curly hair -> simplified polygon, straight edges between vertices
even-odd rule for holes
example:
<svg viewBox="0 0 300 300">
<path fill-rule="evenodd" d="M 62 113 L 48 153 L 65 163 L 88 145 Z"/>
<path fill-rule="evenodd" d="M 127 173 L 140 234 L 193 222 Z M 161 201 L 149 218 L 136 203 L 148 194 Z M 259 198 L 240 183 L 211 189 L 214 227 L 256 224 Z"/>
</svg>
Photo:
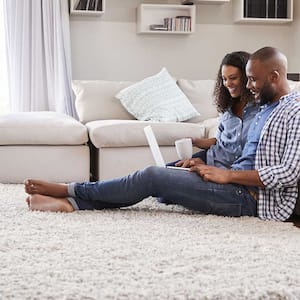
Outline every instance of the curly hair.
<svg viewBox="0 0 300 300">
<path fill-rule="evenodd" d="M 250 58 L 250 54 L 246 52 L 242 51 L 239 51 L 226 54 L 222 61 L 218 71 L 218 73 L 213 94 L 215 103 L 218 111 L 222 113 L 232 106 L 233 100 L 227 88 L 223 85 L 222 70 L 222 66 L 226 65 L 235 67 L 239 69 L 241 73 L 241 101 L 253 102 L 254 98 L 250 91 L 246 87 L 247 81 L 247 77 L 245 72 L 245 68 L 248 60 Z"/>
</svg>

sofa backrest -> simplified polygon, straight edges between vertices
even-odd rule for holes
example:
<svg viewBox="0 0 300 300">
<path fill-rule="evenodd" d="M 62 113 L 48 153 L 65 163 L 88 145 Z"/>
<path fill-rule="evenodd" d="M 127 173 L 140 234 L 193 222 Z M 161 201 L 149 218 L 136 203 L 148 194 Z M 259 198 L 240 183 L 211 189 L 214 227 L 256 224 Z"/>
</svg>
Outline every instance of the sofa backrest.
<svg viewBox="0 0 300 300">
<path fill-rule="evenodd" d="M 200 122 L 210 118 L 214 118 L 218 116 L 217 110 L 213 100 L 213 93 L 215 82 L 214 80 L 196 80 L 182 79 L 178 79 L 177 84 L 200 114 L 200 117 L 193 118 L 188 122 Z"/>
<path fill-rule="evenodd" d="M 135 82 L 125 81 L 120 82 L 116 81 L 96 80 L 74 80 L 72 83 L 72 87 L 76 96 L 76 100 L 75 104 L 79 118 L 82 123 L 86 123 L 91 121 L 111 119 L 126 120 L 134 120 L 135 118 L 130 114 L 126 110 L 115 96 L 118 92 L 134 83 Z M 178 79 L 177 83 L 180 88 L 185 94 L 199 113 L 200 113 L 200 117 L 192 118 L 186 122 L 196 123 L 201 122 L 207 119 L 217 117 L 218 113 L 213 102 L 213 98 L 214 80 L 198 80 Z M 300 91 L 300 82 L 290 81 L 289 79 L 289 83 L 291 90 Z"/>
<path fill-rule="evenodd" d="M 76 97 L 75 105 L 79 119 L 82 123 L 86 123 L 91 121 L 100 120 L 112 119 L 131 120 L 135 119 L 132 115 L 127 112 L 118 99 L 115 98 L 115 95 L 121 90 L 134 83 L 129 81 L 125 82 L 98 80 L 84 80 L 86 81 L 78 80 L 73 80 L 72 83 L 72 87 Z"/>
<path fill-rule="evenodd" d="M 134 83 L 129 81 L 123 82 L 99 80 L 84 81 L 80 80 L 74 80 L 72 83 L 72 87 L 76 97 L 75 105 L 79 118 L 82 123 L 86 123 L 91 121 L 111 119 L 131 120 L 135 119 L 132 115 L 128 113 L 119 100 L 115 96 L 119 91 Z M 186 122 L 197 123 L 210 118 L 217 117 L 218 115 L 216 108 L 213 102 L 212 93 L 213 95 L 214 81 L 212 80 L 196 80 L 178 79 L 177 84 L 189 99 L 193 105 L 200 114 L 200 117 L 192 118 Z"/>
</svg>

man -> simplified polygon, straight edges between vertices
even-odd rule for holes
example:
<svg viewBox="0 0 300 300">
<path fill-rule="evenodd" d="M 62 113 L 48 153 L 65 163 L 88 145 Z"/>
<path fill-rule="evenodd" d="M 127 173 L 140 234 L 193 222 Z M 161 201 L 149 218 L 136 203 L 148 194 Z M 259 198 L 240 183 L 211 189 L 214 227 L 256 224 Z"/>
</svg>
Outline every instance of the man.
<svg viewBox="0 0 300 300">
<path fill-rule="evenodd" d="M 297 183 L 300 173 L 300 105 L 298 93 L 290 93 L 287 78 L 287 61 L 285 56 L 276 49 L 271 47 L 266 47 L 254 52 L 247 64 L 246 71 L 248 79 L 247 86 L 255 96 L 256 99 L 260 99 L 262 104 L 266 104 L 268 114 L 259 114 L 251 131 L 249 130 L 250 139 L 245 148 L 242 157 L 228 170 L 201 164 L 194 165 L 190 162 L 190 172 L 156 167 L 149 167 L 122 178 L 92 183 L 86 183 L 58 184 L 35 180 L 26 180 L 25 191 L 32 195 L 27 198 L 28 207 L 32 210 L 42 210 L 71 212 L 77 209 L 98 209 L 120 207 L 132 205 L 149 196 L 160 197 L 172 200 L 172 203 L 205 213 L 229 216 L 255 216 L 258 211 L 258 216 L 263 219 L 286 220 L 292 213 L 295 205 L 297 194 Z M 254 171 L 244 167 L 254 158 L 257 145 L 257 152 Z M 270 113 L 269 117 L 261 133 L 261 118 L 265 118 Z M 256 213 L 257 205 L 256 198 L 258 198 L 258 210 Z"/>
</svg>

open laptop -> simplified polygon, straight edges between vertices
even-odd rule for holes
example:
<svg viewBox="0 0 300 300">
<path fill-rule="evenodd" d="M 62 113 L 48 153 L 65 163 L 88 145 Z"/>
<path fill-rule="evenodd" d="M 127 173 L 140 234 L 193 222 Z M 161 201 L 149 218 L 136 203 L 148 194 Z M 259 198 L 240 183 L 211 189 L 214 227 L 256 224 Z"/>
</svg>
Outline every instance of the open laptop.
<svg viewBox="0 0 300 300">
<path fill-rule="evenodd" d="M 166 165 L 161 152 L 158 145 L 156 138 L 152 129 L 150 125 L 144 128 L 144 131 L 149 145 L 155 162 L 157 166 L 181 170 L 189 170 L 189 168 L 185 168 L 172 166 L 166 166 Z"/>
</svg>

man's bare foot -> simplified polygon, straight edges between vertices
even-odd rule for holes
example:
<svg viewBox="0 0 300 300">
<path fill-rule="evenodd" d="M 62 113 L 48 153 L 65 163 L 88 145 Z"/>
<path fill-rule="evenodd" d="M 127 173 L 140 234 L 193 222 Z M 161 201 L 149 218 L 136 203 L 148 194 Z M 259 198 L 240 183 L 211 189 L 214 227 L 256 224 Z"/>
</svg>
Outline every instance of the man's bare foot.
<svg viewBox="0 0 300 300">
<path fill-rule="evenodd" d="M 52 183 L 40 180 L 28 179 L 27 178 L 24 182 L 25 188 L 25 192 L 32 195 L 35 194 L 50 196 L 61 198 L 67 197 L 68 195 L 68 188 L 67 184 L 56 183 Z"/>
<path fill-rule="evenodd" d="M 70 203 L 66 198 L 58 198 L 37 194 L 33 194 L 35 195 L 28 196 L 26 199 L 28 206 L 31 211 L 41 211 L 60 212 L 73 212 L 74 210 L 73 206 Z"/>
</svg>

